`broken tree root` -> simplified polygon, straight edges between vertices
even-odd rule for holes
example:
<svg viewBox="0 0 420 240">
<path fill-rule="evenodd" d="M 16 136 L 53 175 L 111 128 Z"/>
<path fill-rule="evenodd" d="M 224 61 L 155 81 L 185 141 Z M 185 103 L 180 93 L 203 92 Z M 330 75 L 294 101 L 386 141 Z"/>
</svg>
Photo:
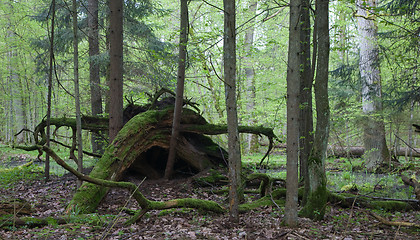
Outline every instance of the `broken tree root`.
<svg viewBox="0 0 420 240">
<path fill-rule="evenodd" d="M 177 199 L 162 202 L 158 201 L 153 201 L 149 200 L 140 192 L 135 184 L 128 182 L 118 182 L 93 178 L 83 174 L 71 167 L 66 163 L 51 149 L 45 146 L 40 146 L 40 148 L 53 158 L 58 164 L 73 174 L 82 181 L 86 181 L 94 184 L 106 187 L 115 187 L 128 189 L 134 198 L 142 209 L 130 219 L 125 222 L 126 226 L 132 224 L 139 220 L 145 213 L 151 210 L 160 210 L 174 208 L 192 208 L 206 211 L 210 211 L 218 213 L 224 213 L 226 210 L 216 202 L 212 201 L 191 198 Z M 71 209 L 67 209 L 67 213 L 71 211 Z"/>
</svg>

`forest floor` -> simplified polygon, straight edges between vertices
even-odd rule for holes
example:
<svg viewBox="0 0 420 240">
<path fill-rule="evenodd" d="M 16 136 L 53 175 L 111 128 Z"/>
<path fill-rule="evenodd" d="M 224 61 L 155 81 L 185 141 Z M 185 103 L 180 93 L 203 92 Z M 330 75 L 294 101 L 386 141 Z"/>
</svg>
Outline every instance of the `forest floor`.
<svg viewBox="0 0 420 240">
<path fill-rule="evenodd" d="M 356 208 L 346 209 L 329 205 L 324 220 L 317 222 L 304 218 L 299 218 L 299 227 L 294 229 L 282 226 L 281 222 L 284 218 L 284 207 L 271 206 L 258 208 L 248 212 L 240 214 L 240 222 L 236 225 L 230 222 L 227 214 L 220 214 L 201 212 L 190 209 L 175 209 L 163 211 L 151 211 L 141 218 L 139 222 L 130 226 L 122 225 L 131 216 L 121 211 L 121 206 L 134 210 L 138 209 L 137 203 L 131 199 L 126 191 L 112 188 L 100 206 L 97 213 L 85 217 L 89 220 L 82 222 L 73 221 L 66 224 L 54 224 L 38 228 L 0 229 L 0 239 L 52 239 L 56 240 L 77 239 L 224 239 L 380 239 L 420 239 L 420 229 L 389 226 L 382 224 L 369 214 L 369 210 Z M 39 174 L 39 179 L 25 180 L 14 183 L 12 187 L 0 188 L 0 199 L 6 196 L 25 199 L 33 205 L 33 217 L 63 216 L 66 206 L 74 193 L 76 180 L 74 176 L 67 174 L 61 177 L 52 176 L 51 181 L 45 183 Z M 148 198 L 152 200 L 168 200 L 178 198 L 196 198 L 214 200 L 226 207 L 228 197 L 213 194 L 210 189 L 198 188 L 192 185 L 191 178 L 176 179 L 171 181 L 159 180 L 147 180 L 143 181 L 133 176 L 126 176 L 128 180 L 140 185 L 139 189 Z M 381 211 L 375 212 L 391 221 L 420 222 L 420 212 L 408 212 L 388 213 Z M 258 198 L 250 194 L 247 199 Z"/>
</svg>

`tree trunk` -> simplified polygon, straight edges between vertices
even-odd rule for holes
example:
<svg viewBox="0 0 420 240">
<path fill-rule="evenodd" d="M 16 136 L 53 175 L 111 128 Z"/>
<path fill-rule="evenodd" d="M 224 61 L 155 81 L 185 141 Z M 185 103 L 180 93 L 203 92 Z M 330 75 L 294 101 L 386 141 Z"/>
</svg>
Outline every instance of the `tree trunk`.
<svg viewBox="0 0 420 240">
<path fill-rule="evenodd" d="M 255 71 L 253 66 L 254 62 L 250 59 L 254 52 L 253 46 L 254 44 L 255 20 L 254 16 L 256 15 L 257 5 L 257 0 L 250 0 L 248 6 L 249 12 L 248 17 L 251 19 L 248 24 L 250 25 L 245 32 L 245 38 L 243 63 L 245 67 L 246 82 L 247 102 L 246 109 L 249 116 L 248 125 L 252 126 L 256 125 L 255 114 L 255 100 L 256 96 L 255 79 Z M 248 152 L 252 153 L 258 151 L 258 136 L 250 133 L 247 137 Z"/>
<path fill-rule="evenodd" d="M 299 53 L 301 52 L 301 44 L 295 40 L 300 38 L 300 26 L 299 28 L 300 14 L 299 8 L 303 2 L 300 0 L 290 2 L 289 40 L 287 78 L 287 166 L 286 189 L 287 187 L 285 209 L 285 224 L 292 227 L 296 227 L 298 223 L 298 217 L 297 213 L 298 203 L 298 170 L 299 148 L 299 111 L 300 67 Z"/>
<path fill-rule="evenodd" d="M 83 146 L 82 135 L 81 116 L 80 105 L 79 82 L 79 72 L 78 49 L 78 41 L 77 8 L 77 1 L 73 0 L 73 8 L 72 12 L 73 24 L 73 30 L 74 64 L 74 79 L 75 97 L 76 119 L 76 131 L 78 151 L 77 164 L 77 168 L 79 172 L 83 172 Z M 77 183 L 78 188 L 82 185 L 79 179 Z"/>
<path fill-rule="evenodd" d="M 327 182 L 325 170 L 325 166 L 326 152 L 328 144 L 329 130 L 330 113 L 328 95 L 328 81 L 329 59 L 330 44 L 329 37 L 329 14 L 328 10 L 329 0 L 316 0 L 316 12 L 315 23 L 317 35 L 316 34 L 318 44 L 317 55 L 317 65 L 315 83 L 314 87 L 315 93 L 317 120 L 313 148 L 308 163 L 308 178 L 305 180 L 310 184 L 304 184 L 310 188 L 305 190 L 307 200 L 305 205 L 301 212 L 303 216 L 318 220 L 323 219 L 325 213 L 327 201 L 327 191 L 326 186 Z"/>
<path fill-rule="evenodd" d="M 226 97 L 227 121 L 228 130 L 229 176 L 230 185 L 229 196 L 230 217 L 232 221 L 239 222 L 239 214 L 238 207 L 241 194 L 241 180 L 240 176 L 241 170 L 241 156 L 239 139 L 236 94 L 236 12 L 235 0 L 223 0 L 224 10 L 224 45 L 223 47 L 224 53 L 223 57 L 224 61 L 224 74 Z"/>
<path fill-rule="evenodd" d="M 113 0 L 109 1 L 110 15 L 110 78 L 109 87 L 110 91 L 109 128 L 109 138 L 111 143 L 123 125 L 123 0 Z"/>
<path fill-rule="evenodd" d="M 374 171 L 389 159 L 389 152 L 386 144 L 384 123 L 382 115 L 382 101 L 380 69 L 379 54 L 379 49 L 377 41 L 377 32 L 376 19 L 374 13 L 376 10 L 376 0 L 357 0 L 358 29 L 360 37 L 359 41 L 360 49 L 360 57 L 359 64 L 362 87 L 362 96 L 363 112 L 365 116 L 364 123 L 364 143 L 366 150 L 365 156 L 366 160 L 366 167 L 368 171 Z"/>
<path fill-rule="evenodd" d="M 103 114 L 102 105 L 102 97 L 100 83 L 100 67 L 99 63 L 97 59 L 95 59 L 99 54 L 99 45 L 98 22 L 98 0 L 88 0 L 87 13 L 89 32 L 88 30 L 89 53 L 89 76 L 90 84 L 91 106 L 92 116 L 99 116 Z M 99 135 L 94 132 L 91 137 L 92 152 L 97 153 L 103 153 L 104 144 Z"/>
<path fill-rule="evenodd" d="M 46 129 L 46 142 L 45 144 L 48 148 L 50 145 L 50 128 L 51 108 L 52 88 L 53 70 L 54 48 L 54 41 L 55 19 L 55 14 L 56 4 L 55 0 L 52 0 L 51 7 L 52 8 L 51 13 L 51 27 L 50 46 L 50 50 L 49 54 L 50 54 L 48 82 L 47 103 Z M 46 155 L 45 166 L 44 174 L 45 178 L 45 181 L 49 181 L 50 161 L 49 155 L 48 154 Z"/>
<path fill-rule="evenodd" d="M 313 83 L 310 46 L 310 39 L 311 29 L 309 12 L 310 4 L 309 0 L 302 0 L 302 4 L 300 7 L 300 36 L 301 52 L 299 53 L 300 59 L 300 67 L 299 71 L 300 75 L 300 92 L 299 99 L 300 103 L 299 136 L 299 144 L 300 180 L 304 181 L 305 185 L 310 184 L 306 180 L 308 177 L 308 160 L 312 148 L 313 138 L 312 89 L 312 83 Z M 303 201 L 306 202 L 306 194 Z M 308 185 L 305 189 L 309 189 Z"/>
<path fill-rule="evenodd" d="M 181 0 L 180 15 L 180 38 L 179 49 L 178 72 L 177 85 L 175 102 L 174 115 L 172 127 L 172 133 L 169 152 L 168 159 L 165 172 L 165 178 L 168 179 L 172 176 L 176 153 L 176 146 L 178 142 L 179 131 L 181 115 L 182 114 L 184 89 L 185 74 L 186 60 L 186 50 L 188 38 L 188 0 Z"/>
</svg>

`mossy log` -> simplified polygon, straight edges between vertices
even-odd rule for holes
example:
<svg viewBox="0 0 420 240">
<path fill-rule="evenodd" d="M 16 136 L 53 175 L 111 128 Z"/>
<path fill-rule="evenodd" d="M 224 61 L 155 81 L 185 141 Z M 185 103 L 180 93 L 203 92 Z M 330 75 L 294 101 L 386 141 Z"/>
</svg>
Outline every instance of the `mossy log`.
<svg viewBox="0 0 420 240">
<path fill-rule="evenodd" d="M 373 198 L 365 196 L 356 195 L 348 193 L 337 194 L 328 192 L 328 200 L 330 203 L 338 205 L 342 207 L 349 208 L 355 206 L 366 208 L 382 210 L 389 211 L 405 211 L 420 210 L 420 205 L 419 201 L 415 200 L 405 200 L 393 199 L 377 198 Z"/>
<path fill-rule="evenodd" d="M 337 205 L 344 208 L 350 208 L 355 206 L 365 208 L 381 210 L 390 211 L 410 211 L 414 210 L 416 211 L 420 210 L 420 202 L 416 200 L 404 200 L 394 199 L 376 198 L 345 193 L 338 194 L 327 191 L 328 197 L 327 195 L 328 203 L 332 204 Z M 286 197 L 286 189 L 281 188 L 273 191 L 271 195 L 274 200 L 277 200 Z M 302 199 L 304 190 L 303 188 L 299 188 L 298 196 L 300 201 Z"/>
<path fill-rule="evenodd" d="M 58 224 L 65 224 L 69 222 L 71 218 L 67 217 L 59 218 L 58 216 L 57 218 L 51 217 L 42 218 L 30 217 L 16 217 L 12 215 L 5 215 L 0 217 L 0 228 L 18 227 L 16 228 L 23 227 L 29 228 L 42 227 L 47 225 Z"/>
<path fill-rule="evenodd" d="M 349 157 L 358 158 L 362 157 L 365 152 L 365 148 L 361 146 L 351 146 L 347 147 L 335 146 L 329 146 L 327 150 L 327 152 L 328 156 L 333 157 L 331 156 L 338 157 Z M 410 149 L 412 151 L 411 155 L 414 157 L 420 157 L 420 149 L 415 148 L 401 147 L 397 149 L 390 149 L 390 152 L 396 156 L 410 156 Z"/>
<path fill-rule="evenodd" d="M 193 208 L 201 210 L 211 211 L 218 213 L 222 213 L 227 211 L 217 203 L 213 201 L 197 199 L 188 198 L 180 199 L 175 199 L 167 201 L 159 202 L 161 201 L 152 201 L 144 197 L 144 195 L 139 191 L 138 186 L 130 182 L 119 182 L 107 180 L 100 179 L 85 175 L 79 172 L 67 164 L 53 151 L 49 148 L 43 145 L 42 149 L 48 154 L 61 166 L 73 174 L 81 180 L 85 181 L 89 184 L 93 184 L 102 188 L 107 187 L 114 187 L 123 188 L 129 190 L 131 195 L 137 202 L 142 209 L 136 213 L 133 217 L 126 222 L 127 225 L 134 223 L 140 218 L 147 212 L 151 210 L 160 210 L 174 208 Z M 79 212 L 83 212 L 85 209 L 80 205 L 75 204 L 74 208 L 68 208 L 67 213 L 75 209 L 76 205 Z"/>
<path fill-rule="evenodd" d="M 3 215 L 13 214 L 14 215 L 27 215 L 31 214 L 32 210 L 32 208 L 31 204 L 24 199 L 18 198 L 6 198 L 8 199 L 4 199 L 0 200 L 0 216 Z"/>
<path fill-rule="evenodd" d="M 162 176 L 166 165 L 171 129 L 173 114 L 173 107 L 161 110 L 151 110 L 138 114 L 125 124 L 114 140 L 106 149 L 102 157 L 95 166 L 91 172 L 90 176 L 94 178 L 115 181 L 120 181 L 127 171 L 132 170 L 149 178 L 158 178 Z M 177 152 L 177 162 L 186 164 L 194 170 L 198 172 L 216 165 L 226 165 L 227 157 L 227 152 L 215 143 L 208 137 L 203 134 L 212 135 L 226 133 L 227 129 L 225 126 L 220 126 L 208 124 L 204 118 L 194 111 L 184 108 L 181 120 L 181 133 L 178 139 Z M 77 191 L 70 203 L 68 209 L 72 209 L 76 207 L 81 211 L 86 213 L 94 211 L 106 193 L 108 188 L 89 183 L 84 183 Z M 275 137 L 271 129 L 259 127 L 257 128 L 248 127 L 243 131 Z"/>
</svg>

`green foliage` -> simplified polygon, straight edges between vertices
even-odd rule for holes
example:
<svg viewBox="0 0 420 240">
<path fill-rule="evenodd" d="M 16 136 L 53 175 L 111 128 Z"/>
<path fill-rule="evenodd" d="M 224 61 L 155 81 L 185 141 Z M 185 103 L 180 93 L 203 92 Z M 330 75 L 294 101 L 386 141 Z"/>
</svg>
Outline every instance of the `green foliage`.
<svg viewBox="0 0 420 240">
<path fill-rule="evenodd" d="M 0 2 L 0 31 L 4 37 L 0 41 L 0 114 L 5 117 L 0 120 L 0 124 L 5 127 L 0 131 L 0 141 L 11 142 L 16 140 L 14 134 L 24 127 L 31 129 L 45 116 L 46 74 L 48 67 L 49 32 L 51 16 L 50 7 L 51 1 L 20 0 Z M 241 125 L 255 124 L 274 128 L 277 136 L 284 140 L 286 132 L 286 82 L 288 35 L 288 9 L 273 1 L 258 1 L 257 16 L 250 12 L 247 1 L 237 5 L 238 103 L 239 120 Z M 125 1 L 124 52 L 125 82 L 124 95 L 144 103 L 147 94 L 163 86 L 174 88 L 176 77 L 177 49 L 179 30 L 178 2 L 165 0 L 153 1 Z M 387 120 L 386 127 L 391 140 L 388 144 L 399 143 L 391 136 L 395 134 L 407 141 L 411 102 L 419 102 L 418 67 L 419 25 L 418 18 L 420 1 L 398 0 L 384 1 L 379 9 L 381 15 L 377 19 L 379 34 L 383 91 L 385 110 L 380 113 Z M 362 146 L 362 129 L 365 124 L 361 114 L 358 43 L 354 14 L 355 1 L 341 0 L 329 6 L 334 17 L 331 21 L 331 44 L 329 89 L 331 110 L 331 130 L 330 145 L 343 146 Z M 223 5 L 221 0 L 211 2 L 214 6 L 198 1 L 189 1 L 190 23 L 185 96 L 198 103 L 203 115 L 211 123 L 225 122 L 224 84 L 222 70 L 222 55 L 223 16 L 219 8 Z M 54 81 L 53 116 L 74 115 L 74 99 L 65 92 L 73 92 L 72 71 L 72 34 L 70 13 L 66 1 L 57 0 L 55 47 L 55 67 L 59 81 Z M 78 18 L 80 42 L 80 72 L 82 113 L 89 114 L 90 104 L 88 76 L 89 72 L 86 1 L 80 1 Z M 109 60 L 106 36 L 109 23 L 107 19 L 109 12 L 106 1 L 99 1 L 99 12 L 100 54 L 91 59 L 101 66 L 101 88 L 108 90 L 105 82 Z M 249 59 L 255 73 L 254 86 L 247 86 L 244 57 Z M 252 47 L 246 48 L 245 34 L 251 27 L 255 28 Z M 283 161 L 272 155 L 269 164 L 273 168 L 282 167 Z M 55 135 L 70 136 L 69 131 L 61 128 Z M 250 99 L 246 93 L 251 89 L 255 89 L 256 99 Z M 349 170 L 361 164 L 346 162 L 344 167 Z M 413 119 L 419 119 L 418 106 L 414 104 Z M 19 117 L 15 107 L 21 105 L 25 117 Z M 256 103 L 253 111 L 246 108 L 251 100 Z M 223 145 L 226 141 L 225 136 L 217 136 L 219 143 Z M 246 165 L 255 157 L 246 156 L 243 160 Z M 30 141 L 30 133 L 23 133 L 25 141 Z M 247 136 L 242 135 L 243 147 Z M 24 124 L 18 124 L 20 118 Z M 90 135 L 84 134 L 86 140 Z"/>
<path fill-rule="evenodd" d="M 21 166 L 17 166 L 12 168 L 1 168 L 0 171 L 0 187 L 5 188 L 12 188 L 16 186 L 16 184 L 21 183 L 27 183 L 33 180 L 42 178 L 43 174 L 43 169 L 32 162 L 29 162 Z"/>
</svg>

